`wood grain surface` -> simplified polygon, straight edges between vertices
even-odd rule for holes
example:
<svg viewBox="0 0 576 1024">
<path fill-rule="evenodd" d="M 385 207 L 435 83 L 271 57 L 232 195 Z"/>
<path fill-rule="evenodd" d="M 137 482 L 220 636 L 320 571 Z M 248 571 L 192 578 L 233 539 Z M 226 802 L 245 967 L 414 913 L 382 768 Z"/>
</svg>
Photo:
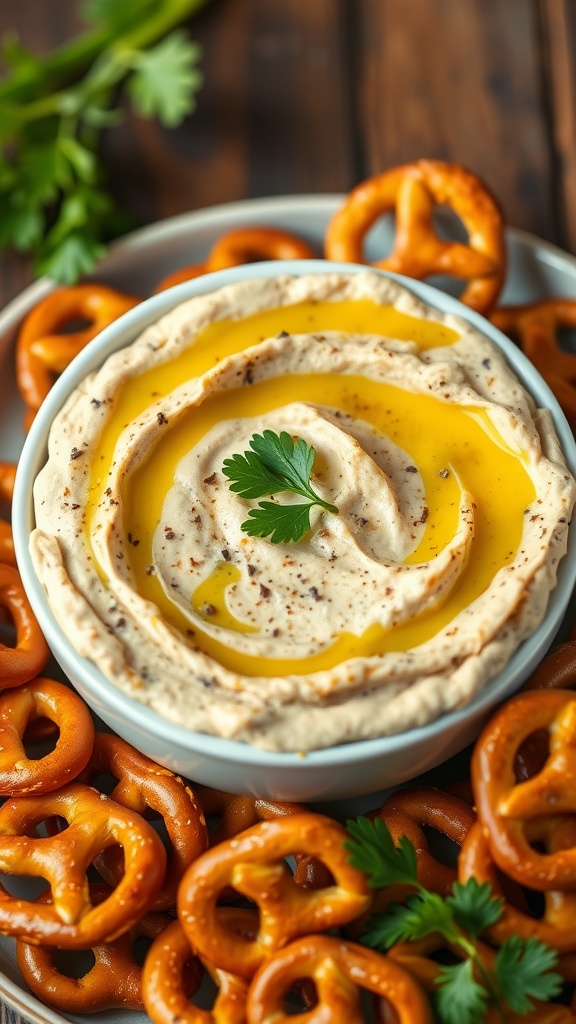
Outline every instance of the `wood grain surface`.
<svg viewBox="0 0 576 1024">
<path fill-rule="evenodd" d="M 213 0 L 188 26 L 202 46 L 205 82 L 196 111 L 180 128 L 169 131 L 131 117 L 124 128 L 106 134 L 102 145 L 112 189 L 136 225 L 205 206 L 248 197 L 294 193 L 346 191 L 360 180 L 391 166 L 426 155 L 463 164 L 484 178 L 500 201 L 508 222 L 576 253 L 576 5 L 570 0 L 365 0 Z M 78 32 L 77 5 L 68 0 L 1 0 L 0 31 L 17 30 L 24 44 L 42 53 Z M 28 262 L 8 253 L 0 260 L 0 303 L 4 303 L 32 279 Z"/>
</svg>

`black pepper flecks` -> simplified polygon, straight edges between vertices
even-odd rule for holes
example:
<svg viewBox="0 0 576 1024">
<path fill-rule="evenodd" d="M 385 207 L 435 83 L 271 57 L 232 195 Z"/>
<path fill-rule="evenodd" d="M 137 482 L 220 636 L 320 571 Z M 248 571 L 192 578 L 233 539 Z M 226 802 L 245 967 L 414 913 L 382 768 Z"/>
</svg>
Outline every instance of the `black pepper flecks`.
<svg viewBox="0 0 576 1024">
<path fill-rule="evenodd" d="M 271 594 L 271 590 L 268 587 L 261 583 L 260 586 L 260 593 L 261 597 L 265 599 L 269 598 Z"/>
<path fill-rule="evenodd" d="M 70 461 L 73 461 L 85 454 L 85 451 L 81 450 L 76 447 L 73 447 L 70 454 Z"/>
</svg>

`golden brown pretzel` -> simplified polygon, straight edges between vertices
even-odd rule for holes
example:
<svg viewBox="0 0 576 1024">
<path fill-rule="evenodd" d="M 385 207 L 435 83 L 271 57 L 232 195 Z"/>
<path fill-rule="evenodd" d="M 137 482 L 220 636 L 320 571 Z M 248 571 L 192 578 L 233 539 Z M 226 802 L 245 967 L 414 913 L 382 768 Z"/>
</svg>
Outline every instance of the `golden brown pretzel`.
<svg viewBox="0 0 576 1024">
<path fill-rule="evenodd" d="M 18 686 L 31 680 L 41 671 L 49 657 L 49 649 L 32 611 L 17 569 L 7 564 L 0 564 L 0 606 L 6 610 L 14 623 L 16 630 L 16 645 L 12 647 L 0 643 L 0 690 Z"/>
<path fill-rule="evenodd" d="M 359 1000 L 359 990 L 364 989 L 382 996 L 394 1010 L 399 1024 L 432 1024 L 432 1014 L 427 998 L 415 977 L 392 959 L 366 947 L 324 935 L 314 935 L 298 939 L 279 951 L 259 969 L 252 982 L 248 996 L 248 1024 L 288 1024 L 295 1018 L 299 1024 L 363 1024 L 364 1017 Z M 314 1007 L 294 1018 L 284 1012 L 284 998 L 294 984 L 305 977 L 314 980 L 318 1000 Z"/>
<path fill-rule="evenodd" d="M 50 792 L 73 780 L 85 766 L 91 754 L 94 741 L 94 724 L 88 708 L 78 695 L 64 684 L 44 677 L 38 677 L 28 683 L 0 694 L 0 795 Z M 28 724 L 41 718 L 48 719 L 59 727 L 59 735 L 53 750 L 38 758 L 28 758 L 23 740 Z"/>
<path fill-rule="evenodd" d="M 534 820 L 573 814 L 576 809 L 576 792 L 574 788 L 576 728 L 576 696 L 568 690 L 523 692 L 500 708 L 485 728 L 476 744 L 472 760 L 472 778 L 478 815 L 489 837 L 491 853 L 500 868 L 521 884 L 540 891 L 566 889 L 576 884 L 576 843 L 568 848 L 542 853 L 535 849 L 530 840 L 527 827 Z M 550 738 L 550 752 L 541 770 L 529 779 L 516 784 L 515 768 L 517 751 L 529 736 L 541 729 L 547 730 Z"/>
<path fill-rule="evenodd" d="M 265 260 L 278 260 L 311 259 L 315 257 L 314 249 L 306 242 L 292 233 L 281 229 L 263 226 L 250 226 L 232 230 L 223 235 L 214 243 L 206 262 L 206 270 L 210 272 L 244 264 Z"/>
<path fill-rule="evenodd" d="M 516 907 L 505 898 L 502 917 L 485 932 L 489 941 L 498 946 L 514 934 L 527 938 L 534 936 L 561 953 L 573 953 L 576 949 L 576 892 L 547 891 L 544 898 L 545 908 L 542 916 L 537 918 Z M 473 877 L 480 883 L 489 883 L 495 896 L 504 897 L 503 885 L 490 849 L 489 841 L 479 821 L 470 831 L 464 842 L 459 859 L 459 881 L 464 882 Z M 549 850 L 561 849 L 564 842 L 576 842 L 576 826 L 571 820 L 551 819 L 536 819 L 530 823 L 530 838 L 544 844 Z M 574 963 L 572 957 L 569 962 L 569 980 L 574 980 Z M 562 959 L 558 969 L 563 970 Z"/>
<path fill-rule="evenodd" d="M 17 963 L 24 980 L 33 993 L 49 1005 L 68 1013 L 93 1013 L 113 1008 L 143 1010 L 142 989 L 142 969 L 134 954 L 134 946 L 138 939 L 144 938 L 153 940 L 174 921 L 169 915 L 148 913 L 127 931 L 108 944 L 95 945 L 91 950 L 95 963 L 79 978 L 70 977 L 58 969 L 52 948 L 34 945 L 18 940 L 17 945 Z M 109 886 L 94 882 L 89 888 L 92 905 L 98 905 L 110 896 Z M 37 902 L 50 903 L 49 894 L 43 894 Z M 195 978 L 194 992 L 200 984 L 201 976 L 199 971 Z"/>
<path fill-rule="evenodd" d="M 349 921 L 367 908 L 371 898 L 363 874 L 350 865 L 344 845 L 346 834 L 344 827 L 324 815 L 306 813 L 260 822 L 239 835 L 207 851 L 190 866 L 181 883 L 177 900 L 178 915 L 190 943 L 202 958 L 225 970 L 249 978 L 261 963 L 295 936 L 309 931 L 324 930 Z M 217 917 L 216 904 L 221 891 L 229 886 L 256 902 L 260 911 L 260 928 L 252 942 L 241 941 L 223 926 Z M 334 883 L 328 887 L 314 890 L 296 885 L 284 858 L 299 853 L 319 858 L 333 875 Z"/>
<path fill-rule="evenodd" d="M 12 533 L 10 523 L 0 517 L 0 562 L 4 562 L 12 565 L 16 565 Z M 11 462 L 0 462 L 0 499 L 8 505 L 11 503 L 16 470 L 16 464 Z"/>
<path fill-rule="evenodd" d="M 86 283 L 57 289 L 38 302 L 25 319 L 19 333 L 16 349 L 16 377 L 18 388 L 28 408 L 28 426 L 51 388 L 55 378 L 85 346 L 98 333 L 128 310 L 137 305 L 140 300 L 103 285 L 92 283 Z M 89 325 L 65 334 L 67 327 L 74 327 L 78 321 L 88 321 Z"/>
<path fill-rule="evenodd" d="M 211 846 L 231 837 L 262 820 L 268 820 L 288 814 L 307 812 L 304 804 L 292 802 L 271 801 L 265 798 L 257 798 L 246 795 L 238 795 L 204 786 L 196 786 L 196 793 L 203 807 L 206 817 L 218 816 L 218 820 L 210 836 Z M 328 885 L 330 881 L 328 873 L 321 863 L 316 859 L 299 855 L 296 859 L 295 881 L 305 886 L 316 887 Z"/>
<path fill-rule="evenodd" d="M 250 226 L 232 230 L 218 238 L 212 247 L 205 262 L 190 265 L 173 272 L 161 280 L 155 289 L 156 293 L 180 283 L 207 273 L 231 267 L 264 260 L 289 259 L 308 259 L 315 258 L 314 249 L 306 242 L 290 232 L 281 229 L 263 226 Z"/>
<path fill-rule="evenodd" d="M 189 1002 L 184 981 L 184 972 L 187 965 L 198 962 L 196 953 L 192 949 L 179 922 L 175 921 L 165 933 L 151 947 L 145 962 L 143 976 L 143 997 L 146 1010 L 154 1024 L 174 1024 L 175 1020 L 187 1024 L 245 1024 L 246 1016 L 247 981 L 204 962 L 218 989 L 212 1012 L 200 1009 Z M 220 907 L 217 913 L 225 926 L 239 935 L 253 936 L 258 928 L 255 912 L 244 908 Z"/>
<path fill-rule="evenodd" d="M 490 318 L 494 325 L 517 341 L 522 349 L 548 384 L 558 400 L 573 430 L 576 428 L 576 355 L 562 350 L 559 344 L 559 331 L 563 328 L 576 328 L 576 299 L 552 298 L 524 305 L 502 307 L 493 312 Z"/>
<path fill-rule="evenodd" d="M 147 911 L 163 882 L 166 863 L 165 849 L 158 835 L 144 819 L 94 790 L 79 783 L 72 783 L 54 792 L 38 796 L 22 796 L 7 800 L 0 810 L 0 870 L 7 874 L 41 877 L 47 880 L 51 889 L 53 905 L 42 905 L 12 896 L 0 884 L 0 934 L 23 938 L 27 941 L 73 949 L 84 948 L 112 940 L 132 926 Z M 119 843 L 124 851 L 125 874 L 110 897 L 97 906 L 91 904 L 86 871 L 101 851 Z M 69 827 L 53 836 L 37 838 L 36 826 L 52 816 L 64 818 Z"/>
<path fill-rule="evenodd" d="M 187 866 L 206 849 L 208 841 L 204 814 L 195 794 L 181 778 L 140 753 L 119 737 L 101 732 L 96 738 L 92 755 L 86 769 L 80 779 L 94 786 L 100 775 L 110 774 L 119 781 L 110 794 L 114 801 L 143 815 L 162 818 L 170 841 L 165 882 L 148 909 L 158 911 L 174 906 L 178 884 Z M 97 862 L 98 869 L 108 883 L 116 883 L 123 873 L 122 852 L 114 848 L 105 851 Z"/>
<path fill-rule="evenodd" d="M 503 218 L 495 200 L 481 181 L 464 168 L 434 160 L 423 159 L 396 167 L 363 182 L 350 192 L 343 205 L 330 221 L 325 238 L 325 256 L 331 260 L 364 263 L 363 242 L 369 229 L 381 215 L 396 210 L 396 234 L 392 254 L 373 265 L 419 279 L 435 274 L 446 274 L 469 281 L 459 299 L 485 315 L 493 308 L 503 283 L 506 269 L 506 256 Z M 434 205 L 450 206 L 466 227 L 469 245 L 441 240 L 435 233 L 432 221 Z"/>
<path fill-rule="evenodd" d="M 431 854 L 423 827 L 431 828 L 461 846 L 467 833 L 477 819 L 470 806 L 458 797 L 431 787 L 411 789 L 401 790 L 391 795 L 378 810 L 369 816 L 379 816 L 388 826 L 395 841 L 402 835 L 407 835 L 415 848 L 417 856 L 417 878 L 426 888 L 441 895 L 448 895 L 456 878 L 456 869 L 440 861 Z"/>
</svg>

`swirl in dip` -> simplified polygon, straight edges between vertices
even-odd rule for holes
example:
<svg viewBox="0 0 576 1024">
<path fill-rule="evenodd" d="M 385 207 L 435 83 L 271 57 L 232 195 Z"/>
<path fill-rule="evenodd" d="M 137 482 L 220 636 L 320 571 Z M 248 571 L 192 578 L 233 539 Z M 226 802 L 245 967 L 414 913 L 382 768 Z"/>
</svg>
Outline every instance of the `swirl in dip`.
<svg viewBox="0 0 576 1024">
<path fill-rule="evenodd" d="M 185 302 L 113 356 L 74 392 L 52 426 L 48 462 L 35 483 L 36 528 L 31 537 L 32 558 L 58 621 L 73 645 L 121 689 L 180 725 L 276 750 L 306 750 L 402 731 L 464 704 L 499 671 L 542 618 L 565 546 L 575 491 L 547 411 L 537 409 L 495 345 L 464 321 L 427 307 L 387 277 L 370 271 L 247 281 Z M 302 438 L 316 450 L 311 484 L 340 514 L 313 508 L 310 529 L 298 543 L 274 544 L 240 529 L 255 504 L 232 492 L 222 470 L 224 459 L 247 450 L 251 436 L 267 429 Z M 287 493 L 274 497 L 284 503 L 303 499 Z"/>
</svg>

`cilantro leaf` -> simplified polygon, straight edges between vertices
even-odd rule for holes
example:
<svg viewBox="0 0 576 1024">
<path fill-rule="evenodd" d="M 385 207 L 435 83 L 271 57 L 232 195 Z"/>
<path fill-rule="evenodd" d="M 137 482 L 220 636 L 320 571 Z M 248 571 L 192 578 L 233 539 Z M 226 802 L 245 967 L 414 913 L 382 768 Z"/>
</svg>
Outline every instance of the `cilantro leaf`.
<svg viewBox="0 0 576 1024">
<path fill-rule="evenodd" d="M 474 965 L 472 959 L 466 959 L 460 963 L 441 967 L 436 982 L 438 987 L 434 1001 L 442 1024 L 483 1024 L 489 1000 L 487 990 L 474 978 Z"/>
<path fill-rule="evenodd" d="M 352 865 L 366 874 L 370 887 L 379 888 L 396 884 L 415 886 L 417 882 L 417 863 L 415 847 L 406 836 L 402 836 L 396 846 L 386 823 L 377 817 L 372 822 L 364 816 L 347 821 L 346 826 L 349 837 L 344 844 L 350 855 L 349 860 Z"/>
<path fill-rule="evenodd" d="M 47 248 L 40 254 L 36 266 L 39 273 L 45 275 L 62 284 L 74 284 L 81 275 L 91 272 L 96 264 L 105 254 L 105 247 L 101 242 L 87 234 L 76 231 L 71 233 L 64 239 L 52 248 Z"/>
<path fill-rule="evenodd" d="M 250 536 L 261 537 L 268 537 L 272 543 L 283 543 L 298 542 L 310 528 L 310 511 L 312 507 L 312 503 L 301 503 L 286 505 L 270 502 L 260 502 L 257 508 L 250 510 L 248 514 L 250 518 L 241 524 L 241 529 Z"/>
<path fill-rule="evenodd" d="M 309 482 L 315 458 L 315 449 L 299 437 L 295 441 L 286 431 L 278 434 L 266 429 L 262 434 L 254 434 L 249 442 L 252 450 L 240 455 L 236 454 L 224 460 L 222 471 L 230 482 L 230 489 L 245 498 L 254 498 L 285 491 L 302 495 L 311 499 L 305 503 L 282 504 L 275 502 L 260 502 L 257 508 L 250 510 L 248 519 L 241 524 L 241 529 L 250 536 L 268 537 L 272 543 L 298 542 L 310 528 L 310 511 L 316 504 L 333 513 L 338 513 L 338 508 L 322 499 L 314 490 Z"/>
<path fill-rule="evenodd" d="M 285 490 L 285 483 L 282 477 L 267 467 L 255 452 L 247 451 L 242 455 L 236 454 L 224 460 L 222 472 L 232 482 L 229 484 L 230 490 L 247 499 L 256 498 Z"/>
<path fill-rule="evenodd" d="M 155 46 L 144 52 L 138 54 L 134 61 L 134 71 L 127 82 L 127 90 L 139 115 L 145 118 L 157 117 L 164 126 L 171 127 L 179 124 L 195 107 L 195 95 L 202 83 L 202 74 L 195 66 L 201 54 L 200 47 L 189 39 L 183 31 L 175 31 Z"/>
<path fill-rule="evenodd" d="M 365 931 L 362 936 L 362 941 L 370 947 L 385 950 L 397 942 L 407 942 L 416 941 L 434 933 L 439 933 L 451 942 L 457 941 L 458 935 L 451 913 L 443 898 L 434 893 L 423 890 L 407 896 L 405 904 L 392 904 L 385 912 L 373 915 L 368 921 Z"/>
<path fill-rule="evenodd" d="M 533 999 L 548 1001 L 561 991 L 563 981 L 560 975 L 552 970 L 559 960 L 556 951 L 545 945 L 535 937 L 524 939 L 514 934 L 503 943 L 496 956 L 494 967 L 494 979 L 500 996 L 516 1014 L 525 1014 L 533 1008 Z"/>
<path fill-rule="evenodd" d="M 475 939 L 485 930 L 501 918 L 504 901 L 500 898 L 493 897 L 490 883 L 481 884 L 472 876 L 464 883 L 454 882 L 452 894 L 445 899 L 451 909 L 458 925 Z"/>
</svg>

